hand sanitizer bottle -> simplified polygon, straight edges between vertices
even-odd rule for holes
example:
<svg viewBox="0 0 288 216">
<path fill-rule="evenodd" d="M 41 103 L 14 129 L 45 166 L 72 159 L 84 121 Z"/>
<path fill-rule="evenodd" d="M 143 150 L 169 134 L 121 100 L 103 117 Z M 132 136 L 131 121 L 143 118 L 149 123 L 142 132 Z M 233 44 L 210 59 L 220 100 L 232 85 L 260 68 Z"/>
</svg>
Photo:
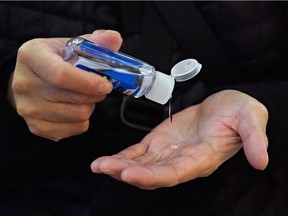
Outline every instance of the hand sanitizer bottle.
<svg viewBox="0 0 288 216">
<path fill-rule="evenodd" d="M 134 97 L 138 98 L 144 95 L 148 99 L 160 104 L 166 104 L 171 97 L 174 87 L 175 81 L 183 81 L 191 78 L 197 74 L 201 69 L 201 65 L 197 61 L 193 59 L 192 70 L 191 69 L 191 61 L 183 63 L 186 65 L 175 66 L 172 76 L 155 70 L 153 66 L 133 57 L 127 55 L 123 53 L 114 51 L 80 37 L 76 37 L 69 40 L 66 45 L 61 54 L 65 61 L 67 61 L 79 68 L 87 71 L 94 72 L 102 76 L 105 76 L 113 85 L 113 89 Z"/>
</svg>

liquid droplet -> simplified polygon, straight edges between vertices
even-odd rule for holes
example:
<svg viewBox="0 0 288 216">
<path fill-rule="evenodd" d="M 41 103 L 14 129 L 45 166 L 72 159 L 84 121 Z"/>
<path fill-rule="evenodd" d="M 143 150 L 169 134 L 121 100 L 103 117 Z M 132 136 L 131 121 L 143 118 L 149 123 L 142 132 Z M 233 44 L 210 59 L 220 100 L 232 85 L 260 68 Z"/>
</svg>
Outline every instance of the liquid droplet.
<svg viewBox="0 0 288 216">
<path fill-rule="evenodd" d="M 169 146 L 173 149 L 178 149 L 179 147 L 180 146 L 176 144 L 172 144 Z"/>
<path fill-rule="evenodd" d="M 169 100 L 169 114 L 170 122 L 172 123 L 173 114 L 172 103 L 172 95 L 171 98 Z"/>
</svg>

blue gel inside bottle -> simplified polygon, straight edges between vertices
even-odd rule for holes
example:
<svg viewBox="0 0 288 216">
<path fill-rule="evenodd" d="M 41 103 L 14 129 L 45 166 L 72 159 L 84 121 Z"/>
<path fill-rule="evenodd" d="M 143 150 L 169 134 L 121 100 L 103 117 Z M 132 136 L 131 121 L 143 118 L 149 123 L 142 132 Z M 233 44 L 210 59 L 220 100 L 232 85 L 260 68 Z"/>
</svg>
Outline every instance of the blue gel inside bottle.
<svg viewBox="0 0 288 216">
<path fill-rule="evenodd" d="M 171 70 L 171 76 L 155 70 L 153 66 L 146 63 L 136 58 L 130 56 L 123 53 L 114 51 L 99 45 L 80 37 L 75 37 L 68 41 L 61 54 L 65 61 L 67 61 L 79 68 L 87 71 L 96 73 L 107 78 L 113 84 L 113 89 L 128 95 L 138 98 L 144 95 L 147 99 L 163 105 L 171 98 L 175 83 L 175 81 L 180 82 L 188 80 L 195 76 L 200 72 L 202 66 L 196 59 L 187 59 L 177 63 Z"/>
<path fill-rule="evenodd" d="M 142 61 L 120 52 L 116 52 L 80 37 L 70 39 L 61 54 L 65 61 L 68 61 L 77 67 L 87 71 L 93 72 L 106 77 L 112 84 L 114 90 L 121 92 L 127 95 L 130 95 L 136 98 L 140 97 L 149 91 L 152 86 L 155 79 L 156 72 L 154 67 Z"/>
</svg>

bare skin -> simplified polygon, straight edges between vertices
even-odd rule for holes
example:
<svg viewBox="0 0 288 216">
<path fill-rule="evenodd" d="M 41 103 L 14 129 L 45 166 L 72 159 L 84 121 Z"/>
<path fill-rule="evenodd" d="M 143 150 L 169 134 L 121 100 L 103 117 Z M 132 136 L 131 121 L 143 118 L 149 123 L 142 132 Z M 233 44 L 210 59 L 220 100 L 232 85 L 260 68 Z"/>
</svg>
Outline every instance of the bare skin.
<svg viewBox="0 0 288 216">
<path fill-rule="evenodd" d="M 94 110 L 95 104 L 103 100 L 107 94 L 112 91 L 112 84 L 104 78 L 96 74 L 83 71 L 64 61 L 59 54 L 69 38 L 52 38 L 50 39 L 35 39 L 27 42 L 21 46 L 18 52 L 17 61 L 14 73 L 11 77 L 11 84 L 8 91 L 8 97 L 12 105 L 16 110 L 20 116 L 24 118 L 31 132 L 36 135 L 55 141 L 85 132 L 89 127 L 89 119 Z M 99 30 L 90 35 L 82 35 L 86 38 L 115 50 L 119 49 L 122 43 L 122 39 L 119 33 L 112 31 Z"/>
<path fill-rule="evenodd" d="M 200 104 L 186 108 L 173 116 L 173 124 L 168 119 L 160 124 L 139 143 L 129 147 L 115 155 L 99 157 L 90 165 L 93 172 L 107 174 L 119 180 L 143 189 L 154 189 L 162 187 L 169 187 L 200 177 L 208 176 L 212 173 L 223 163 L 234 155 L 242 148 L 249 163 L 256 169 L 264 170 L 268 163 L 266 127 L 268 119 L 268 112 L 264 105 L 250 96 L 239 91 L 231 90 L 223 90 L 208 97 Z M 15 71 L 11 77 L 11 81 L 8 92 L 8 97 L 12 105 L 25 120 L 30 131 L 34 134 L 55 141 L 83 133 L 89 129 L 89 119 L 94 110 L 95 105 L 104 99 L 106 95 L 110 93 L 112 89 L 111 83 L 96 74 L 83 71 L 64 61 L 59 54 L 69 38 L 52 38 L 50 39 L 36 39 L 26 42 L 19 50 Z M 120 48 L 122 41 L 120 34 L 112 31 L 98 30 L 83 37 L 116 50 Z"/>
<path fill-rule="evenodd" d="M 111 176 L 119 180 L 144 189 L 154 189 L 162 187 L 169 187 L 200 177 L 204 177 L 209 175 L 215 171 L 221 164 L 233 156 L 243 147 L 248 161 L 255 169 L 264 170 L 268 163 L 268 156 L 267 152 L 268 142 L 266 134 L 266 127 L 268 119 L 268 114 L 267 110 L 260 102 L 245 94 L 234 90 L 224 90 L 208 97 L 205 101 L 200 104 L 190 107 L 174 115 L 172 125 L 168 119 L 160 124 L 139 143 L 132 146 L 122 151 L 115 155 L 101 157 L 95 160 L 91 166 L 92 171 L 96 173 L 103 173 Z"/>
</svg>

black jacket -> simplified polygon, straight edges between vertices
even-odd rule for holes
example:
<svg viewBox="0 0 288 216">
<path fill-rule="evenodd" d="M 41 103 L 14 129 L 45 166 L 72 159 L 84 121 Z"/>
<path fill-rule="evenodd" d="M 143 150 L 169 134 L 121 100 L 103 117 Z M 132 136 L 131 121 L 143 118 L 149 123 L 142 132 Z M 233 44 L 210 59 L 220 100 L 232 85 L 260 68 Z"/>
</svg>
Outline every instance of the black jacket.
<svg viewBox="0 0 288 216">
<path fill-rule="evenodd" d="M 287 79 L 288 49 L 287 2 L 281 2 L 92 2 L 0 2 L 0 72 L 1 94 L 0 119 L 2 123 L 0 134 L 0 183 L 0 215 L 126 215 L 280 215 L 288 215 L 287 202 L 287 157 L 288 129 L 285 124 L 288 120 L 288 84 Z M 114 92 L 98 105 L 92 117 L 89 131 L 81 135 L 69 138 L 56 143 L 33 135 L 29 131 L 25 122 L 9 105 L 6 99 L 6 92 L 9 76 L 15 65 L 15 56 L 20 45 L 30 39 L 40 37 L 71 37 L 91 32 L 99 28 L 119 30 L 125 40 L 120 50 L 155 65 L 158 70 L 169 73 L 172 66 L 180 60 L 192 57 L 202 63 L 203 69 L 197 78 L 177 85 L 174 94 L 174 102 L 175 112 L 199 102 L 208 95 L 217 90 L 230 88 L 239 90 L 249 94 L 263 103 L 269 110 L 268 134 L 270 162 L 266 171 L 256 171 L 249 165 L 242 152 L 228 161 L 209 177 L 194 180 L 172 188 L 144 191 L 114 180 L 106 176 L 91 174 L 90 163 L 96 158 L 102 155 L 112 154 L 140 140 L 148 132 L 132 128 L 123 121 L 123 117 L 142 126 L 151 127 L 151 121 L 146 122 L 147 116 L 157 117 L 153 124 L 157 124 L 166 116 L 164 107 L 151 104 L 144 99 L 128 99 L 125 110 L 120 114 L 124 96 Z M 151 108 L 164 116 L 153 115 Z"/>
</svg>

